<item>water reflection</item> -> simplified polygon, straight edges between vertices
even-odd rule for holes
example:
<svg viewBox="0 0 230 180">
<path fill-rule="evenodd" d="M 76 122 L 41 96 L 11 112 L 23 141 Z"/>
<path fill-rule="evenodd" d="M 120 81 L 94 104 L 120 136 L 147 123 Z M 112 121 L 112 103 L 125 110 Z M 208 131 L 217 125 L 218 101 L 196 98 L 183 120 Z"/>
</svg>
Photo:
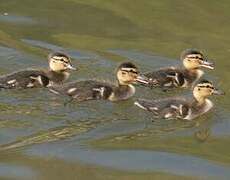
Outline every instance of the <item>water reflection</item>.
<svg viewBox="0 0 230 180">
<path fill-rule="evenodd" d="M 211 132 L 210 129 L 202 129 L 200 130 L 195 132 L 194 135 L 195 137 L 198 141 L 203 142 L 207 140 L 210 135 Z"/>
</svg>

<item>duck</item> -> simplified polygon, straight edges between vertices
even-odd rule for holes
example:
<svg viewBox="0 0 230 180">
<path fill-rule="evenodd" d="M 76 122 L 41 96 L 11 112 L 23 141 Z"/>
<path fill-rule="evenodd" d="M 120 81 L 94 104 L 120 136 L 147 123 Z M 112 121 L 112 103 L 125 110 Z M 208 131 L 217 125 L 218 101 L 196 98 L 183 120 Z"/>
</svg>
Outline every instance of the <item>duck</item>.
<svg viewBox="0 0 230 180">
<path fill-rule="evenodd" d="M 163 89 L 164 90 L 168 90 L 174 88 L 187 88 L 192 87 L 200 80 L 204 73 L 205 72 L 201 69 L 204 68 L 213 70 L 214 68 L 214 64 L 206 59 L 201 51 L 196 49 L 187 49 L 181 53 L 181 59 L 183 63 L 184 68 L 175 67 L 171 66 L 173 67 L 162 68 L 158 70 L 150 72 L 147 72 L 142 75 L 148 78 L 149 84 L 148 82 L 148 87 L 159 87 Z M 146 85 L 147 84 L 143 84 L 139 83 L 142 85 Z"/>
<path fill-rule="evenodd" d="M 50 53 L 48 56 L 49 69 L 35 69 L 29 68 L 24 70 L 20 70 L 12 73 L 0 76 L 0 89 L 22 89 L 31 88 L 42 87 L 46 87 L 58 84 L 62 84 L 64 81 L 68 79 L 69 75 L 70 75 L 69 70 L 76 70 L 76 68 L 72 66 L 71 61 L 68 55 L 65 54 L 60 52 L 53 52 L 55 53 Z"/>
<path fill-rule="evenodd" d="M 132 85 L 136 82 L 148 83 L 143 77 L 139 75 L 139 72 L 137 67 L 131 62 L 122 62 L 118 67 L 116 71 L 117 83 L 113 83 L 104 81 L 94 80 L 93 79 L 89 80 L 76 81 L 67 83 L 61 86 L 54 86 L 49 88 L 51 92 L 56 93 L 54 94 L 64 95 L 70 97 L 73 101 L 73 99 L 78 102 L 90 100 L 103 100 L 116 101 L 125 100 L 131 97 L 135 94 L 135 87 Z"/>
<path fill-rule="evenodd" d="M 148 111 L 153 113 L 153 116 L 157 118 L 170 119 L 176 119 L 191 120 L 201 115 L 206 113 L 212 109 L 213 105 L 212 101 L 208 99 L 209 96 L 214 95 L 224 95 L 225 93 L 221 90 L 216 89 L 213 84 L 213 83 L 209 81 L 204 79 L 205 80 L 202 80 L 194 86 L 193 91 L 193 96 L 190 100 L 184 97 L 176 97 L 166 98 L 157 100 L 151 100 L 141 99 L 137 100 L 134 104 L 140 108 Z"/>
</svg>

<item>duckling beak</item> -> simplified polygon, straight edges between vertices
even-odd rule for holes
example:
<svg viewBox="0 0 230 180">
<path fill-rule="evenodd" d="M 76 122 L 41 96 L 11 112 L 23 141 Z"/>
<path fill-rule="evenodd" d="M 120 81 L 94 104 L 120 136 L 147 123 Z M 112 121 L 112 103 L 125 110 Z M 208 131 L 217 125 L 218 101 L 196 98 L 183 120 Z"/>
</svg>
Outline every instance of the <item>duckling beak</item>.
<svg viewBox="0 0 230 180">
<path fill-rule="evenodd" d="M 149 84 L 148 78 L 143 75 L 138 75 L 136 79 L 136 83 L 137 82 L 144 84 Z"/>
<path fill-rule="evenodd" d="M 214 67 L 214 63 L 207 61 L 202 61 L 200 65 L 200 66 L 208 69 L 212 69 L 213 71 Z"/>
<path fill-rule="evenodd" d="M 213 94 L 216 95 L 225 95 L 225 92 L 221 90 L 217 89 L 214 89 Z"/>
<path fill-rule="evenodd" d="M 77 68 L 73 67 L 72 64 L 68 64 L 67 69 L 72 70 L 77 70 Z"/>
</svg>

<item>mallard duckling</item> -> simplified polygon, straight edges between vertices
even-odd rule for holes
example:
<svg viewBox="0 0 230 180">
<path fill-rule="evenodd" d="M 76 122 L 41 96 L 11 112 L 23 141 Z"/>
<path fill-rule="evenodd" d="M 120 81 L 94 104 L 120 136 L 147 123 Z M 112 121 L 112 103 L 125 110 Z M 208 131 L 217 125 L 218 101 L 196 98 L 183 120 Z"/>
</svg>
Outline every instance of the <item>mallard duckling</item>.
<svg viewBox="0 0 230 180">
<path fill-rule="evenodd" d="M 67 83 L 62 86 L 52 87 L 50 88 L 51 92 L 53 92 L 57 94 L 61 94 L 66 95 L 77 101 L 83 101 L 90 100 L 103 99 L 113 101 L 125 100 L 129 98 L 134 95 L 135 91 L 135 87 L 132 85 L 134 82 L 138 82 L 147 83 L 139 74 L 137 67 L 132 63 L 130 62 L 124 62 L 118 67 L 116 72 L 117 78 L 117 84 L 113 84 L 105 82 L 94 80 L 79 81 Z"/>
<path fill-rule="evenodd" d="M 183 62 L 184 68 L 179 68 L 173 67 L 165 68 L 152 72 L 148 72 L 143 74 L 144 76 L 148 78 L 149 81 L 148 86 L 152 87 L 156 87 L 156 86 L 160 87 L 164 89 L 168 89 L 172 88 L 181 87 L 185 88 L 193 86 L 200 79 L 204 73 L 201 69 L 201 68 L 214 69 L 214 67 L 213 63 L 209 62 L 205 59 L 203 54 L 198 50 L 193 49 L 190 49 L 183 51 L 181 55 L 181 59 Z"/>
<path fill-rule="evenodd" d="M 60 84 L 64 82 L 69 76 L 69 74 L 68 70 L 77 70 L 71 65 L 71 61 L 69 57 L 62 53 L 57 52 L 49 54 L 48 58 L 49 62 L 49 69 L 46 70 L 42 69 L 28 69 L 15 72 L 6 75 L 0 76 L 0 88 L 9 89 L 25 88 L 44 87 L 51 86 L 55 84 Z"/>
<path fill-rule="evenodd" d="M 203 80 L 200 82 L 194 87 L 193 92 L 193 99 L 189 100 L 185 98 L 174 98 L 176 97 L 157 100 L 147 100 L 143 99 L 137 100 L 134 104 L 143 109 L 152 112 L 155 117 L 158 117 L 167 119 L 176 118 L 188 120 L 191 120 L 209 111 L 213 106 L 213 104 L 207 97 L 214 94 L 217 95 L 223 95 L 224 93 L 223 91 L 215 89 L 212 83 L 206 80 Z"/>
</svg>

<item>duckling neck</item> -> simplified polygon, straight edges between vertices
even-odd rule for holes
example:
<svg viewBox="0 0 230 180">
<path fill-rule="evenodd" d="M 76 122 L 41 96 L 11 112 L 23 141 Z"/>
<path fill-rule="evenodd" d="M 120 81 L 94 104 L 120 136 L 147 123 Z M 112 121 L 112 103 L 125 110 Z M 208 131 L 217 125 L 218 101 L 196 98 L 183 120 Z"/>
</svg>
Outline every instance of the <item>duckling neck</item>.
<svg viewBox="0 0 230 180">
<path fill-rule="evenodd" d="M 117 100 L 123 100 L 127 99 L 135 94 L 135 87 L 133 85 L 129 84 L 122 84 L 118 83 L 118 84 L 114 90 L 113 94 L 113 98 Z"/>
<path fill-rule="evenodd" d="M 49 78 L 55 83 L 61 83 L 67 79 L 69 78 L 70 73 L 66 71 L 59 71 L 49 70 L 48 73 Z"/>
<path fill-rule="evenodd" d="M 196 80 L 200 79 L 203 75 L 204 73 L 201 69 L 195 68 L 193 69 L 186 69 L 187 73 L 191 76 L 193 76 Z"/>
<path fill-rule="evenodd" d="M 213 103 L 207 98 L 195 98 L 195 99 L 192 104 L 191 107 L 192 107 L 192 111 L 196 114 L 193 115 L 196 116 L 200 114 L 206 113 L 207 112 L 213 107 Z"/>
<path fill-rule="evenodd" d="M 205 104 L 206 100 L 206 97 L 201 96 L 196 94 L 193 94 L 195 99 L 196 104 L 200 106 L 201 105 Z"/>
<path fill-rule="evenodd" d="M 129 92 L 133 94 L 135 93 L 135 87 L 133 85 L 129 84 L 118 84 L 117 89 L 116 87 L 116 91 L 121 92 L 125 92 L 123 93 L 128 92 Z"/>
</svg>

